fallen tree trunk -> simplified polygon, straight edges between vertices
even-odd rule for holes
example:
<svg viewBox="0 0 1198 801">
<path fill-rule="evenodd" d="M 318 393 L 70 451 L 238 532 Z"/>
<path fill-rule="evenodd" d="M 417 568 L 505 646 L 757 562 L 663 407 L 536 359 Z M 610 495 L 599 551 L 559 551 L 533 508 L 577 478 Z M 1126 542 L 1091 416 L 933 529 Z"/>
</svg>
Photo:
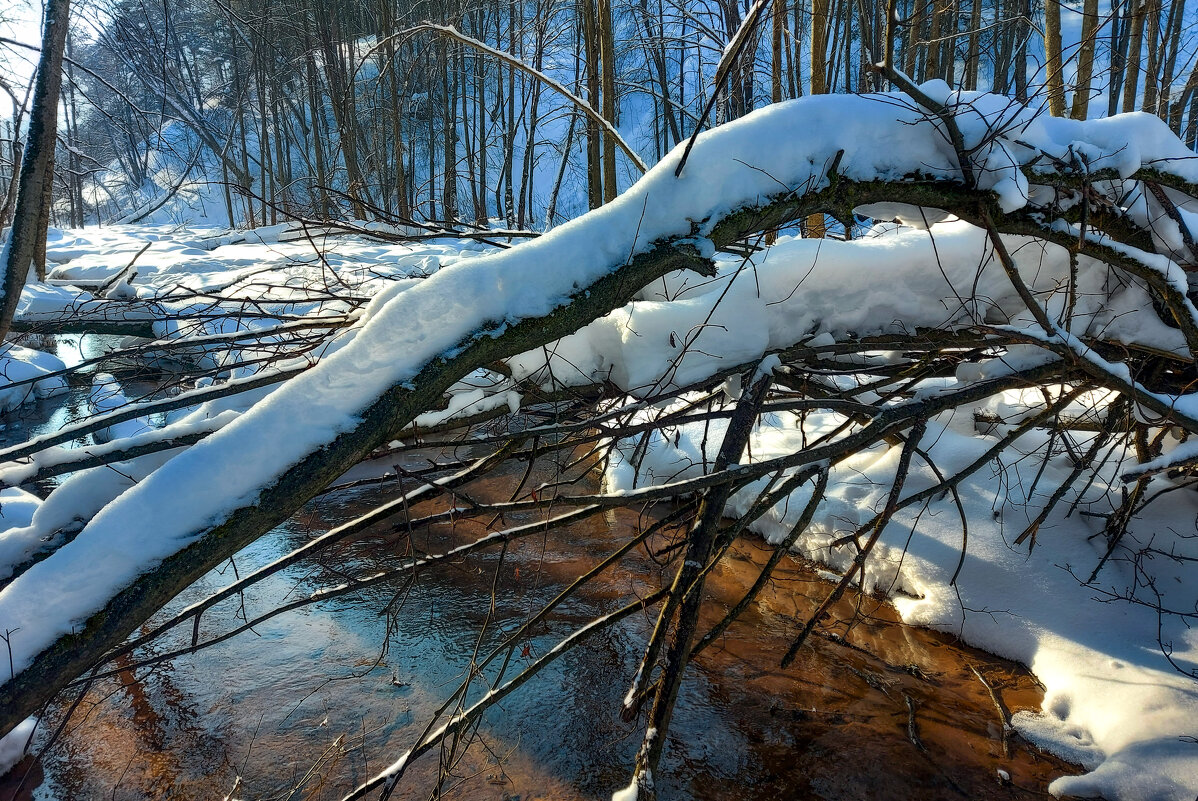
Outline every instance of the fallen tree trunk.
<svg viewBox="0 0 1198 801">
<path fill-rule="evenodd" d="M 589 286 L 578 288 L 568 303 L 543 316 L 525 319 L 511 326 L 500 319 L 424 366 L 414 380 L 393 386 L 362 413 L 358 426 L 310 455 L 260 494 L 256 503 L 231 510 L 205 534 L 126 587 L 77 630 L 58 639 L 0 687 L 0 731 L 7 731 L 38 709 L 75 678 L 89 670 L 145 620 L 193 582 L 282 521 L 439 400 L 449 387 L 473 370 L 561 338 L 630 301 L 641 288 L 671 271 L 687 269 L 710 275 L 715 269 L 688 237 L 679 237 L 639 254 Z M 841 186 L 797 198 L 786 197 L 756 210 L 740 209 L 715 226 L 708 238 L 719 248 L 767 227 L 800 218 L 816 210 L 836 205 Z"/>
<path fill-rule="evenodd" d="M 778 342 L 771 331 L 760 336 L 776 354 L 796 346 L 811 351 L 786 362 L 771 381 L 786 388 L 777 402 L 795 409 L 823 409 L 845 416 L 835 431 L 776 456 L 670 484 L 615 491 L 601 500 L 612 506 L 739 486 L 755 478 L 781 481 L 785 471 L 800 468 L 794 479 L 811 478 L 831 464 L 883 444 L 893 448 L 908 437 L 903 451 L 932 463 L 919 447 L 922 420 L 979 403 L 1006 391 L 1039 388 L 1053 414 L 1064 409 L 1050 395 L 1102 388 L 1157 414 L 1150 424 L 1164 433 L 1171 426 L 1198 433 L 1189 395 L 1198 345 L 1198 319 L 1175 262 L 1188 231 L 1173 216 L 1156 214 L 1150 200 L 1142 220 L 1118 183 L 1144 184 L 1152 180 L 1149 166 L 1180 157 L 1164 146 L 1110 177 L 1060 161 L 1061 142 L 1082 136 L 1077 125 L 1030 137 L 1036 144 L 1008 140 L 1020 159 L 1000 168 L 955 148 L 950 155 L 943 130 L 950 109 L 886 119 L 910 138 L 926 137 L 928 147 L 891 160 L 867 139 L 872 127 L 840 131 L 878 99 L 820 98 L 814 103 L 789 107 L 827 116 L 818 122 L 850 142 L 848 153 L 827 142 L 768 154 L 772 160 L 749 164 L 760 144 L 744 133 L 764 129 L 763 140 L 773 144 L 792 134 L 797 119 L 782 109 L 760 115 L 764 128 L 732 127 L 715 148 L 698 148 L 679 184 L 660 181 L 675 163 L 663 163 L 648 176 L 648 190 L 606 206 L 590 219 L 601 224 L 558 231 L 521 248 L 461 263 L 398 295 L 387 290 L 363 313 L 359 336 L 301 379 L 279 388 L 287 404 L 256 406 L 237 422 L 183 453 L 102 511 L 76 540 L 46 561 L 54 560 L 89 535 L 102 544 L 125 523 L 144 536 L 153 556 L 132 561 L 139 573 L 108 585 L 87 608 L 54 609 L 54 625 L 73 624 L 75 629 L 39 630 L 41 619 L 10 614 L 37 601 L 38 564 L 23 576 L 25 596 L 0 593 L 0 629 L 30 624 L 17 633 L 14 675 L 0 690 L 0 727 L 8 728 L 77 677 L 108 658 L 134 628 L 195 580 L 282 521 L 374 448 L 394 438 L 420 414 L 438 405 L 453 385 L 474 370 L 510 358 L 508 378 L 518 380 L 513 358 L 565 337 L 638 296 L 638 292 L 669 272 L 685 268 L 709 275 L 715 272 L 714 251 L 734 248 L 748 236 L 819 213 L 832 213 L 850 233 L 855 209 L 880 203 L 902 206 L 892 217 L 913 221 L 907 228 L 929 227 L 927 209 L 945 210 L 961 219 L 949 224 L 978 235 L 973 250 L 960 245 L 942 261 L 953 236 L 928 231 L 929 250 L 910 248 L 912 255 L 894 280 L 932 297 L 933 312 L 892 304 L 895 291 L 864 286 L 886 272 L 877 268 L 880 259 L 896 259 L 904 240 L 871 249 L 867 243 L 799 243 L 783 292 L 766 297 L 756 283 L 758 306 L 737 305 L 743 317 L 791 314 L 787 299 L 815 285 L 811 312 Z M 691 326 L 693 331 L 723 329 L 703 305 L 669 296 L 668 282 L 662 281 L 661 298 L 637 306 L 681 308 L 690 315 L 636 330 L 636 308 L 620 314 L 624 334 L 675 359 L 665 372 L 614 383 L 627 393 L 665 391 L 693 338 L 688 333 L 676 359 L 674 326 Z M 257 454 L 245 477 L 245 490 L 227 488 L 209 495 L 186 484 L 238 475 L 238 451 L 211 442 L 230 443 L 247 432 L 263 437 L 259 443 L 282 452 L 270 458 Z M 871 366 L 870 348 L 846 340 L 929 327 L 947 338 L 934 345 L 915 346 L 910 338 L 893 347 L 918 354 Z M 937 475 L 937 485 L 900 497 L 897 483 L 887 508 L 897 511 L 949 489 L 999 456 L 1014 438 L 1006 438 L 953 475 Z M 488 512 L 504 513 L 564 503 L 592 505 L 595 496 L 572 497 L 549 493 L 549 497 L 489 506 Z M 175 523 L 162 496 L 175 487 L 207 516 Z M 583 382 L 603 382 L 614 368 L 614 358 L 575 371 Z M 1194 173 L 1182 165 L 1165 186 L 1194 197 Z M 305 429 L 304 391 L 323 403 L 314 434 Z M 1071 470 L 1045 506 L 1044 518 L 1071 487 L 1080 471 Z M 823 320 L 860 298 L 863 302 L 850 323 Z M 391 786 L 407 762 L 405 757 L 371 781 Z M 288 426 L 270 422 L 280 408 L 300 416 Z M 756 504 L 763 510 L 784 497 L 789 477 L 775 495 Z M 996 190 L 970 186 L 957 164 Z M 858 570 L 881 529 L 876 527 L 854 565 Z M 744 261 L 745 282 L 767 277 L 769 264 L 754 274 Z M 505 306 L 513 289 L 533 302 Z M 821 278 L 813 260 L 821 256 L 833 265 Z M 642 425 L 645 433 L 673 422 L 662 418 Z M 645 455 L 639 444 L 628 448 L 629 464 Z M 1109 419 L 1102 424 L 1133 431 L 1130 421 Z M 58 568 L 82 565 L 77 549 Z M 1147 456 L 1147 424 L 1137 423 L 1134 431 L 1144 439 Z M 820 376 L 844 377 L 854 392 Z M 1106 312 L 1120 319 L 1123 329 L 1110 327 Z M 992 178 L 1004 170 L 1008 184 L 1000 187 Z M 846 545 L 868 533 L 867 526 L 845 540 Z M 785 264 L 787 244 L 772 252 Z M 695 387 L 693 372 L 676 383 Z M 907 108 L 888 95 L 886 108 Z M 704 381 L 732 361 L 703 372 Z M 350 582 L 336 590 L 350 592 L 363 585 Z M 1013 255 L 1039 250 L 1020 264 Z M 336 394 L 344 383 L 353 403 Z M 569 258 L 578 258 L 585 267 L 573 271 Z M 490 290 L 502 295 L 502 302 L 489 303 Z M 393 577 L 380 573 L 368 581 L 385 582 Z M 595 417 L 571 424 L 594 427 Z M 1099 147 L 1119 148 L 1099 136 Z M 340 413 L 352 412 L 352 419 L 342 425 Z M 948 379 L 958 387 L 927 383 Z M 147 521 L 135 519 L 148 504 Z M 618 421 L 608 434 L 619 440 Z M 816 354 L 815 347 L 844 349 Z M 549 389 L 571 386 L 548 380 Z M 694 203 L 679 199 L 700 192 Z M 500 286 L 476 285 L 482 278 Z M 766 176 L 754 184 L 748 174 Z M 875 217 L 893 218 L 879 208 Z"/>
<path fill-rule="evenodd" d="M 691 237 L 675 237 L 637 255 L 587 287 L 579 288 L 566 304 L 543 316 L 525 319 L 513 325 L 497 319 L 424 366 L 414 379 L 393 386 L 361 413 L 359 425 L 308 456 L 260 494 L 256 502 L 227 512 L 209 531 L 122 590 L 75 631 L 60 638 L 0 687 L 0 732 L 10 729 L 53 697 L 61 689 L 104 659 L 105 654 L 190 584 L 291 515 L 369 453 L 389 441 L 421 413 L 437 404 L 447 389 L 471 371 L 555 341 L 630 301 L 641 288 L 671 271 L 687 269 L 711 275 L 714 264 L 699 253 Z M 844 218 L 856 207 L 881 202 L 896 202 L 916 207 L 958 210 L 963 216 L 974 217 L 977 208 L 993 206 L 993 196 L 950 181 L 848 181 L 831 172 L 827 188 L 803 194 L 785 193 L 759 206 L 733 209 L 712 227 L 707 239 L 719 249 L 752 235 L 823 211 Z M 833 153 L 828 161 L 835 165 L 838 159 Z"/>
</svg>

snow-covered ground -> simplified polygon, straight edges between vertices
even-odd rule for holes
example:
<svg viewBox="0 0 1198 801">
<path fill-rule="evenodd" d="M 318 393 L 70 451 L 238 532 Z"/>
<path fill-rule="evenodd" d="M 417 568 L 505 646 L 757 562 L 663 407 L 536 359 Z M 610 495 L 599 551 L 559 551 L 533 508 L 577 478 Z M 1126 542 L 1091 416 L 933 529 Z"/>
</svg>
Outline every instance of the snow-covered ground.
<svg viewBox="0 0 1198 801">
<path fill-rule="evenodd" d="M 84 318 L 124 321 L 148 321 L 164 347 L 185 339 L 189 346 L 170 355 L 209 372 L 197 381 L 197 404 L 165 411 L 157 429 L 144 414 L 89 431 L 87 419 L 43 434 L 63 443 L 43 448 L 29 458 L 13 459 L 13 447 L 3 451 L 0 480 L 10 488 L 30 479 L 41 468 L 58 466 L 87 454 L 100 455 L 111 449 L 219 430 L 273 391 L 274 385 L 202 403 L 205 390 L 230 381 L 247 380 L 302 368 L 338 346 L 335 335 L 305 355 L 286 358 L 287 327 L 314 319 L 353 320 L 366 300 L 383 289 L 398 290 L 476 251 L 494 249 L 468 241 L 438 241 L 416 245 L 390 245 L 362 237 L 320 237 L 319 252 L 302 232 L 292 237 L 283 227 L 234 232 L 142 226 L 118 226 L 78 231 L 52 230 L 47 258 L 53 265 L 46 283 L 26 286 L 17 318 L 52 331 L 57 321 Z M 4 521 L 0 536 L 0 578 L 9 576 L 16 565 L 59 544 L 108 503 L 177 454 L 177 449 L 138 458 L 117 472 L 101 468 L 72 473 L 33 513 Z M 11 346 L 2 364 L 12 382 L 65 368 L 53 355 Z M 120 415 L 129 400 L 112 374 L 92 373 L 87 405 L 92 415 Z M 457 403 L 420 421 L 426 425 L 454 413 L 474 411 L 490 403 L 508 405 L 507 396 L 488 398 L 472 382 L 453 388 Z M 63 377 L 0 389 L 0 399 L 11 408 L 27 398 L 51 396 L 67 389 Z M 132 542 L 132 551 L 113 556 L 112 569 L 123 561 L 134 570 L 145 554 Z M 109 283 L 118 278 L 127 288 L 113 303 Z M 242 340 L 228 339 L 242 332 L 255 336 Z M 66 436 L 79 426 L 81 438 Z M 302 426 L 303 414 L 291 418 Z"/>
<path fill-rule="evenodd" d="M 1041 525 L 1034 550 L 1012 544 L 1073 467 L 1067 453 L 1058 453 L 1036 484 L 1037 462 L 1020 462 L 1017 456 L 1047 446 L 1048 432 L 1034 430 L 1020 440 L 1008 463 L 992 462 L 956 489 L 969 524 L 967 543 L 952 496 L 896 515 L 867 562 L 865 589 L 889 594 L 904 621 L 953 633 L 972 644 L 1029 666 L 1047 689 L 1040 714 L 1017 713 L 1012 723 L 1031 742 L 1090 769 L 1091 774 L 1057 779 L 1050 788 L 1054 793 L 1124 799 L 1192 799 L 1198 790 L 1198 683 L 1177 671 L 1162 654 L 1158 631 L 1181 670 L 1198 666 L 1198 633 L 1174 620 L 1160 620 L 1154 608 L 1113 599 L 1152 582 L 1166 608 L 1194 609 L 1198 587 L 1192 568 L 1169 557 L 1198 558 L 1198 496 L 1192 491 L 1170 493 L 1136 521 L 1118 554 L 1091 585 L 1083 584 L 1104 554 L 1101 520 L 1060 509 Z M 808 532 L 794 546 L 804 555 L 841 571 L 848 568 L 855 554 L 851 544 L 832 544 L 867 522 L 884 507 L 901 449 L 881 446 L 837 464 Z M 668 429 L 637 457 L 639 470 L 617 458 L 607 473 L 612 490 L 698 475 L 705 441 L 708 465 L 715 457 L 725 423 Z M 1011 427 L 980 435 L 968 408 L 935 418 L 921 444 L 942 474 L 951 475 L 977 459 Z M 749 450 L 758 461 L 798 452 L 806 442 L 845 422 L 840 415 L 776 413 L 756 430 Z M 771 543 L 783 540 L 805 508 L 812 490 L 808 483 L 752 526 Z M 1036 410 L 1042 399 L 1010 391 L 976 409 L 1001 412 L 1009 424 Z M 1084 494 L 1080 507 L 1085 512 L 1107 511 L 1120 483 L 1113 466 Z M 903 494 L 913 494 L 939 482 L 929 463 L 917 461 Z M 764 478 L 733 498 L 731 510 L 743 514 L 766 482 Z M 1134 564 L 1130 555 L 1150 544 L 1156 551 Z M 638 444 L 634 438 L 620 449 L 630 459 Z M 964 554 L 956 584 L 950 583 Z"/>
<path fill-rule="evenodd" d="M 63 393 L 66 388 L 66 381 L 56 374 L 65 369 L 65 364 L 53 354 L 11 344 L 3 347 L 0 357 L 0 413 L 11 411 L 32 400 L 49 398 Z"/>
<path fill-rule="evenodd" d="M 605 208 L 510 251 L 446 240 L 394 246 L 352 236 L 317 237 L 319 247 L 283 227 L 244 233 L 140 227 L 53 232 L 50 283 L 28 289 L 20 316 L 50 324 L 69 315 L 106 315 L 118 300 L 121 321 L 147 320 L 164 340 L 201 337 L 184 355 L 211 370 L 191 404 L 165 412 L 159 431 L 145 415 L 104 425 L 92 449 L 214 431 L 198 443 L 71 475 L 43 502 L 14 496 L 14 518 L 0 534 L 0 576 L 76 532 L 78 536 L 0 591 L 0 626 L 23 632 L 10 643 L 16 671 L 122 587 L 190 542 L 311 453 L 355 426 L 366 404 L 483 329 L 547 313 L 633 255 L 669 237 L 689 237 L 699 251 L 711 256 L 710 227 L 724 214 L 790 186 L 820 185 L 838 148 L 841 173 L 850 178 L 958 175 L 954 155 L 922 112 L 875 98 L 837 97 L 775 107 L 702 137 L 681 180 L 673 177 L 676 153 Z M 1191 489 L 1166 494 L 1135 522 L 1120 551 L 1092 584 L 1083 584 L 1104 551 L 1097 520 L 1062 506 L 1040 526 L 1033 552 L 1012 543 L 1073 466 L 1059 447 L 1040 475 L 1036 460 L 994 462 L 956 488 L 969 525 L 967 548 L 952 497 L 899 513 L 868 562 L 864 589 L 888 592 L 907 621 L 958 633 L 967 641 L 1028 664 L 1048 688 L 1043 711 L 1013 721 L 1031 740 L 1086 765 L 1090 774 L 1056 781 L 1053 792 L 1124 799 L 1185 799 L 1198 795 L 1198 681 L 1181 673 L 1198 665 L 1198 636 L 1150 607 L 1116 599 L 1149 585 L 1165 609 L 1195 609 L 1198 581 L 1183 560 L 1198 559 L 1198 503 Z M 638 300 L 556 343 L 510 359 L 511 377 L 480 373 L 457 384 L 447 414 L 520 404 L 519 381 L 555 386 L 609 380 L 633 397 L 680 386 L 795 344 L 819 349 L 842 337 L 983 324 L 1022 327 L 1032 323 L 980 230 L 949 219 L 936 224 L 878 225 L 854 243 L 784 238 L 749 264 L 720 256 L 715 279 L 673 274 L 643 290 Z M 1086 123 L 1048 119 L 983 96 L 960 117 L 983 181 L 1011 211 L 1034 195 L 1022 166 L 1045 153 L 1085 153 L 1094 168 L 1110 167 L 1122 174 L 1153 164 L 1195 181 L 1198 165 L 1157 119 L 1141 115 Z M 1181 333 L 1161 323 L 1141 283 L 1111 280 L 1107 266 L 1028 239 L 1006 240 L 1021 272 L 1055 317 L 1071 303 L 1074 335 L 1088 332 L 1166 352 L 1185 352 Z M 918 491 L 965 467 L 1044 401 L 1042 396 L 1011 391 L 931 419 L 905 492 Z M 798 550 L 834 568 L 845 568 L 852 554 L 832 542 L 868 520 L 886 500 L 899 450 L 878 445 L 835 466 L 830 488 Z M 623 442 L 608 467 L 609 486 L 621 492 L 682 479 L 704 469 L 721 437 L 715 425 L 654 435 L 647 448 Z M 844 423 L 838 414 L 776 412 L 764 417 L 750 450 L 755 461 L 802 452 L 807 441 Z M 962 366 L 957 375 L 911 388 L 924 398 L 1049 357 L 1026 345 Z M 274 352 L 286 326 L 317 318 L 344 318 L 348 328 L 308 352 Z M 73 455 L 56 444 L 29 458 L 12 448 L 0 451 L 0 480 L 11 486 Z M 1117 456 L 1082 493 L 1080 511 L 1108 512 L 1122 485 Z M 203 395 L 206 387 L 313 364 L 300 378 L 222 399 Z M 781 541 L 806 504 L 801 488 L 755 524 L 766 539 Z M 117 406 L 122 389 L 109 377 L 96 376 L 91 403 L 99 412 Z M 1033 428 L 1013 445 L 1015 453 L 1044 448 L 1048 435 Z M 1167 259 L 1150 261 L 1166 281 L 1184 281 Z M 994 430 L 979 432 L 973 412 L 1002 420 Z M 1131 197 L 1128 215 L 1149 215 L 1147 200 Z M 744 511 L 753 495 L 751 487 L 733 499 L 733 511 Z M 769 141 L 769 172 L 754 166 Z M 1169 489 L 1168 478 L 1157 476 L 1148 491 Z M 998 119 L 1011 135 L 986 136 Z M 1057 292 L 1077 273 L 1076 293 Z M 259 333 L 231 347 L 226 336 Z M 1078 411 L 1104 407 L 1100 396 Z"/>
<path fill-rule="evenodd" d="M 890 592 L 904 620 L 959 634 L 964 640 L 1028 665 L 1048 688 L 1041 715 L 1017 715 L 1014 723 L 1031 741 L 1095 770 L 1090 775 L 1059 779 L 1054 792 L 1124 798 L 1183 798 L 1198 785 L 1198 746 L 1186 739 L 1198 733 L 1198 684 L 1171 669 L 1160 653 L 1154 612 L 1147 608 L 1108 602 L 1105 592 L 1121 593 L 1136 580 L 1132 566 L 1120 560 L 1108 565 L 1096 586 L 1081 583 L 1102 554 L 1103 543 L 1089 538 L 1101 527 L 1091 517 L 1054 515 L 1042 528 L 1033 553 L 1010 543 L 1040 507 L 1023 495 L 1032 478 L 1017 462 L 1006 470 L 985 469 L 959 488 L 971 526 L 965 560 L 956 587 L 949 586 L 963 544 L 959 520 L 947 499 L 926 514 L 895 520 L 870 561 L 866 589 Z M 843 251 L 852 248 L 877 250 L 876 264 L 912 279 L 934 240 L 946 264 L 969 265 L 959 279 L 973 281 L 982 243 L 980 231 L 948 222 L 928 232 L 882 227 L 858 244 L 782 239 L 751 273 L 737 273 L 730 260 L 722 278 L 710 282 L 677 274 L 645 291 L 645 299 L 553 348 L 558 381 L 590 364 L 585 380 L 607 371 L 626 390 L 686 382 L 709 371 L 712 359 L 739 364 L 813 329 L 812 346 L 873 319 L 882 333 L 893 319 L 935 326 L 951 315 L 930 294 L 952 295 L 942 276 L 923 274 L 927 282 L 882 280 L 856 293 L 854 306 L 844 306 Z M 220 241 L 205 232 L 133 229 L 60 233 L 55 276 L 103 279 L 116 274 L 148 239 L 156 243 L 137 263 L 145 270 L 133 284 L 144 298 L 179 287 L 225 286 L 245 265 L 278 265 L 264 281 L 315 277 L 310 245 L 243 243 L 202 250 L 195 243 Z M 47 537 L 89 517 L 164 459 L 142 460 L 127 480 L 102 470 L 79 473 L 45 503 L 15 488 L 0 498 L 0 555 L 7 566 L 18 562 Z M 876 449 L 838 467 L 811 528 L 795 547 L 810 558 L 843 569 L 852 555 L 828 544 L 863 522 L 883 503 L 898 450 Z M 607 473 L 612 490 L 686 478 L 700 470 L 702 441 L 707 440 L 709 462 L 720 439 L 721 423 L 708 430 L 684 428 L 656 438 L 634 471 L 623 460 L 614 460 Z M 343 237 L 327 257 L 344 275 L 395 278 L 400 270 L 423 275 L 462 257 L 456 245 L 387 246 Z M 973 417 L 960 411 L 935 422 L 924 438 L 926 450 L 942 470 L 958 470 L 989 448 L 1003 431 L 978 434 Z M 1187 529 L 1198 514 L 1198 498 L 1185 491 L 1154 507 L 1154 516 L 1137 522 L 1132 544 L 1152 539 L 1157 549 L 1198 556 Z M 750 451 L 759 459 L 797 451 L 803 441 L 844 422 L 835 414 L 808 415 L 801 427 L 792 413 L 772 414 L 756 434 Z M 1172 588 L 1171 604 L 1194 603 L 1195 579 L 1158 557 L 1148 567 L 1159 586 Z M 806 503 L 801 491 L 753 527 L 771 542 L 782 539 Z M 708 333 L 679 361 L 681 347 L 636 347 L 643 339 L 668 341 L 670 330 L 686 331 L 696 319 L 709 321 Z M 977 406 L 1013 423 L 1040 401 L 1012 392 Z M 519 401 L 513 389 L 464 389 L 446 415 L 487 398 L 492 405 Z M 96 376 L 92 403 L 99 412 L 125 400 L 110 375 Z M 1198 638 L 1185 629 L 1169 633 L 1175 661 L 1192 666 Z M 1063 453 L 1052 462 L 1040 486 L 1054 487 L 1071 466 Z M 177 431 L 218 410 L 229 422 L 229 407 L 175 415 Z M 114 440 L 146 432 L 141 418 L 107 430 Z M 546 364 L 543 352 L 512 361 L 520 376 Z M 1112 470 L 1088 494 L 1098 507 L 1117 479 Z M 906 482 L 912 493 L 936 480 L 925 464 Z M 1037 253 L 1045 281 L 1057 280 L 1052 254 Z M 997 280 L 979 292 L 1000 306 L 1003 292 Z M 1021 439 L 1022 451 L 1044 446 L 1046 432 Z M 801 296 L 793 293 L 793 271 L 807 275 Z M 14 482 L 27 468 L 11 465 L 0 476 Z M 741 492 L 732 509 L 743 512 L 753 493 Z M 1089 313 L 1122 317 L 1109 306 Z M 1128 309 L 1144 303 L 1140 295 L 1131 296 Z"/>
</svg>

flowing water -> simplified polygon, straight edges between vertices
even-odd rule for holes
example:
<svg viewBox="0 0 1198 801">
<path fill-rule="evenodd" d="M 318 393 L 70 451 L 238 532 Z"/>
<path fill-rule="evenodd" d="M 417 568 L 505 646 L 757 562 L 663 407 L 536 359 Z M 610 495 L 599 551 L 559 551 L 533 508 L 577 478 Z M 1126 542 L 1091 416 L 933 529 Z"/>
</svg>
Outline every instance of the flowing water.
<svg viewBox="0 0 1198 801">
<path fill-rule="evenodd" d="M 38 759 L 28 758 L 0 784 L 0 798 L 107 799 L 337 798 L 399 756 L 420 736 L 434 711 L 465 676 L 472 654 L 486 650 L 647 522 L 622 509 L 517 542 L 506 550 L 419 573 L 416 578 L 333 598 L 278 617 L 221 644 L 142 670 L 126 658 L 118 675 L 91 686 L 52 748 Z M 1040 706 L 1041 692 L 1027 671 L 937 633 L 901 626 L 889 606 L 871 597 L 845 597 L 834 615 L 857 620 L 843 641 L 813 638 L 787 670 L 777 666 L 800 625 L 832 587 L 811 566 L 788 557 L 775 574 L 773 584 L 726 633 L 691 665 L 677 707 L 658 784 L 663 799 L 1002 799 L 1043 797 L 1052 777 L 1079 770 L 1004 732 L 1004 713 Z M 493 710 L 463 747 L 426 756 L 411 768 L 395 797 L 428 798 L 439 777 L 446 797 L 490 801 L 606 798 L 625 783 L 643 732 L 619 718 L 619 708 L 654 620 L 645 612 L 595 636 L 565 655 Z M 273 576 L 245 596 L 217 606 L 204 620 L 203 631 L 221 631 L 264 608 L 377 566 L 392 565 L 413 547 L 434 553 L 480 534 L 469 523 L 407 533 L 401 523 L 330 550 L 318 563 Z M 395 494 L 393 485 L 324 496 L 196 585 L 171 607 L 176 610 Z M 643 547 L 577 593 L 512 653 L 509 677 L 551 647 L 563 633 L 654 588 L 666 578 Z M 752 583 L 769 553 L 762 542 L 748 537 L 736 545 L 708 580 L 705 626 L 715 623 Z M 512 465 L 505 475 L 470 486 L 475 499 L 505 501 L 520 468 Z M 160 647 L 187 645 L 191 625 Z M 51 727 L 62 719 L 62 708 L 46 718 Z M 408 456 L 408 468 L 419 467 L 421 456 Z M 508 516 L 507 526 L 534 518 Z"/>
</svg>

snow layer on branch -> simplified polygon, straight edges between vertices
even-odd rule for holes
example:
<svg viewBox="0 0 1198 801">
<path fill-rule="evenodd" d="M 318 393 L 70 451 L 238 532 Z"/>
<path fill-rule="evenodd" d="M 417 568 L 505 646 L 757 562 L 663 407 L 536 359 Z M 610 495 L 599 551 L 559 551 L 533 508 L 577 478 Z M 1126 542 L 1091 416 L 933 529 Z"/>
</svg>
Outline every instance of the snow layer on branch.
<svg viewBox="0 0 1198 801">
<path fill-rule="evenodd" d="M 5 514 L 4 529 L 0 531 L 0 579 L 8 579 L 16 567 L 41 551 L 57 547 L 67 536 L 80 530 L 85 522 L 120 494 L 177 454 L 176 450 L 146 455 L 130 460 L 74 473 L 50 494 L 46 500 L 35 505 L 23 497 L 24 507 L 19 517 L 11 520 Z M 22 492 L 18 489 L 7 488 L 3 493 Z M 4 496 L 0 494 L 0 504 L 4 503 Z"/>
<path fill-rule="evenodd" d="M 11 732 L 0 738 L 0 776 L 2 776 L 14 767 L 27 754 L 27 747 L 37 723 L 37 719 L 31 717 L 16 726 Z"/>
<path fill-rule="evenodd" d="M 5 529 L 27 526 L 32 520 L 41 503 L 38 497 L 17 487 L 7 487 L 0 491 L 0 518 Z"/>
<path fill-rule="evenodd" d="M 532 379 L 544 386 L 579 385 L 608 380 L 627 392 L 646 396 L 670 387 L 681 387 L 775 351 L 827 335 L 836 338 L 913 332 L 918 328 L 954 329 L 979 324 L 1001 325 L 1026 316 L 1022 302 L 995 257 L 984 231 L 956 220 L 935 225 L 926 231 L 880 225 L 870 237 L 850 242 L 783 237 L 751 263 L 723 258 L 715 280 L 679 272 L 649 286 L 639 300 L 544 348 L 515 357 L 509 363 L 517 380 Z M 1108 267 L 1081 256 L 1073 329 L 1111 339 L 1185 353 L 1182 334 L 1158 320 L 1146 291 L 1133 282 L 1110 289 Z M 1011 235 L 1005 240 L 1023 275 L 1047 302 L 1052 316 L 1062 313 L 1067 294 L 1056 291 L 1070 280 L 1069 253 L 1062 247 Z"/>
<path fill-rule="evenodd" d="M 1057 170 L 1057 164 L 1064 164 L 1083 173 L 1109 169 L 1126 179 L 1141 168 L 1152 168 L 1193 183 L 1198 181 L 1198 158 L 1159 117 L 1140 111 L 1101 119 L 1077 120 L 1049 116 L 1043 108 L 1023 105 L 1007 97 L 987 93 L 953 90 L 942 80 L 931 80 L 920 87 L 932 99 L 945 105 L 955 120 L 970 156 L 979 187 L 997 192 L 1004 211 L 1009 212 L 1022 207 L 1028 199 L 1028 183 L 1018 166 L 1030 163 L 1034 172 L 1049 173 Z"/>
</svg>

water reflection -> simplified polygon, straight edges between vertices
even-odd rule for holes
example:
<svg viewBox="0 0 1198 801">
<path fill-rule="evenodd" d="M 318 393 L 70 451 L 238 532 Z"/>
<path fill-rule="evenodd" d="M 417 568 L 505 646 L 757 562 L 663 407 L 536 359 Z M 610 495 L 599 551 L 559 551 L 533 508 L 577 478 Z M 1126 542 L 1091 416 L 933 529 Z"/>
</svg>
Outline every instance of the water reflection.
<svg viewBox="0 0 1198 801">
<path fill-rule="evenodd" d="M 40 763 L 29 761 L 24 794 L 60 799 L 225 798 L 336 798 L 377 771 L 416 741 L 431 715 L 463 678 L 472 653 L 484 653 L 645 522 L 622 511 L 589 518 L 565 530 L 515 542 L 504 554 L 492 553 L 312 605 L 265 622 L 248 634 L 146 670 L 129 669 L 91 687 L 59 743 Z M 871 598 L 845 598 L 836 614 L 860 613 L 845 643 L 816 638 L 789 670 L 777 668 L 799 621 L 829 589 L 808 567 L 793 560 L 778 569 L 773 587 L 693 665 L 680 698 L 659 785 L 663 799 L 861 798 L 1042 798 L 1048 780 L 1071 768 L 1016 741 L 1004 756 L 999 715 L 979 673 L 1011 709 L 1039 706 L 1039 690 L 1026 672 L 936 634 L 898 626 L 888 608 Z M 565 655 L 487 716 L 466 747 L 416 762 L 397 798 L 427 798 L 441 771 L 444 797 L 493 801 L 606 798 L 625 782 L 642 732 L 617 714 L 654 618 L 639 614 Z M 393 565 L 412 548 L 434 553 L 478 535 L 478 527 L 466 523 L 412 533 L 385 528 L 326 552 L 319 561 L 275 575 L 242 597 L 230 598 L 205 616 L 201 632 L 216 632 L 349 573 Z M 322 498 L 190 589 L 166 615 L 390 497 L 394 486 Z M 513 654 L 512 675 L 577 625 L 661 584 L 655 561 L 639 550 L 606 577 L 568 601 Z M 737 545 L 708 580 L 708 627 L 742 595 L 769 554 L 762 543 L 750 539 Z M 510 488 L 495 480 L 476 494 L 505 499 Z M 189 630 L 160 645 L 164 649 L 187 645 Z M 1011 775 L 1011 784 L 1000 784 L 998 768 Z M 0 798 L 14 796 L 11 776 Z"/>
</svg>

